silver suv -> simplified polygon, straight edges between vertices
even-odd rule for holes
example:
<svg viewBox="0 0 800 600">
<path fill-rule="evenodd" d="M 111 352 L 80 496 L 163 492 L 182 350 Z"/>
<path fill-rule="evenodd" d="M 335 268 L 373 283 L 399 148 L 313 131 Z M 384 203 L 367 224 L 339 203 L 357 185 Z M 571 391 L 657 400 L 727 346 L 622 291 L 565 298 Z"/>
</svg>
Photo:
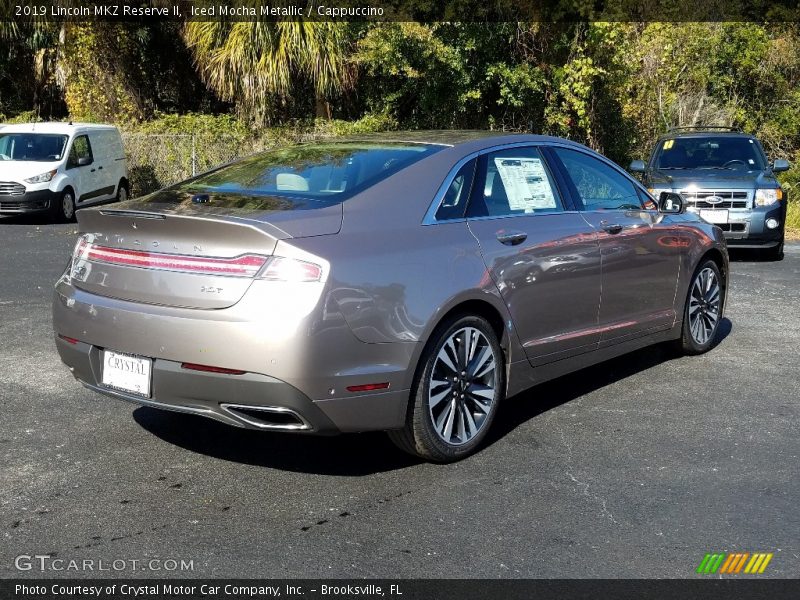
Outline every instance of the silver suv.
<svg viewBox="0 0 800 600">
<path fill-rule="evenodd" d="M 789 169 L 789 163 L 782 159 L 769 162 L 761 145 L 756 138 L 737 129 L 705 126 L 676 128 L 658 139 L 647 163 L 641 160 L 632 161 L 630 171 L 642 174 L 643 182 L 650 192 L 656 196 L 665 191 L 680 193 L 686 202 L 688 210 L 699 214 L 701 218 L 720 227 L 729 246 L 742 248 L 759 249 L 765 257 L 775 260 L 782 260 L 787 202 L 786 194 L 775 177 L 775 173 Z"/>
</svg>

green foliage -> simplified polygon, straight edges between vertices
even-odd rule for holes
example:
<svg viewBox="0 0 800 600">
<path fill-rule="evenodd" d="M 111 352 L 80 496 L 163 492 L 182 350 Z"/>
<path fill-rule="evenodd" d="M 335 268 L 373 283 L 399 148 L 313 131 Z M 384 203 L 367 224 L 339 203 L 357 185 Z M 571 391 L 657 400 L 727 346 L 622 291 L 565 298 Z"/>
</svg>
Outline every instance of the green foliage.
<svg viewBox="0 0 800 600">
<path fill-rule="evenodd" d="M 190 21 L 184 27 L 184 38 L 193 55 L 203 80 L 224 100 L 235 103 L 241 116 L 262 123 L 268 122 L 276 111 L 276 105 L 286 101 L 306 84 L 310 85 L 318 100 L 336 94 L 346 87 L 348 76 L 344 54 L 347 30 L 346 24 L 329 22 L 282 21 L 276 22 L 245 22 L 218 20 L 214 21 Z"/>
<path fill-rule="evenodd" d="M 73 117 L 122 123 L 124 130 L 146 134 L 190 134 L 234 140 L 233 146 L 251 150 L 308 138 L 394 129 L 435 128 L 486 128 L 556 134 L 589 144 L 622 164 L 646 155 L 656 137 L 672 126 L 703 124 L 736 125 L 761 138 L 771 158 L 793 158 L 794 168 L 782 178 L 791 189 L 800 178 L 800 29 L 798 22 L 566 22 L 548 23 L 483 22 L 269 23 L 217 21 L 143 27 L 133 23 L 66 24 L 62 30 L 48 24 L 5 26 L 0 32 L 0 112 L 26 119 L 59 112 L 54 98 L 64 98 Z M 589 14 L 595 4 L 587 0 L 568 0 L 559 6 L 570 13 Z M 207 160 L 222 158 L 209 149 Z"/>
</svg>

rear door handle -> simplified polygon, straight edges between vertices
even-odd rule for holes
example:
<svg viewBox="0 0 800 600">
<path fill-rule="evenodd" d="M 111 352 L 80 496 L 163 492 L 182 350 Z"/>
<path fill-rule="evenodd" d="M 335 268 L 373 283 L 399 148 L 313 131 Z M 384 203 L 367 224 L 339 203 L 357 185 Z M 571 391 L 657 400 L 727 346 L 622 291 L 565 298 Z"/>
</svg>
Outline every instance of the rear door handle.
<svg viewBox="0 0 800 600">
<path fill-rule="evenodd" d="M 96 172 L 96 170 L 97 169 L 93 168 L 89 171 L 93 173 L 94 172 Z"/>
<path fill-rule="evenodd" d="M 606 221 L 601 221 L 600 224 L 604 231 L 610 234 L 616 234 L 620 233 L 623 229 L 623 225 L 616 223 L 610 223 Z"/>
<path fill-rule="evenodd" d="M 527 239 L 527 233 L 520 231 L 506 231 L 502 230 L 497 233 L 497 240 L 506 245 L 517 245 L 523 242 Z"/>
<path fill-rule="evenodd" d="M 104 167 L 100 166 L 99 165 L 98 170 L 102 170 L 103 168 Z"/>
</svg>

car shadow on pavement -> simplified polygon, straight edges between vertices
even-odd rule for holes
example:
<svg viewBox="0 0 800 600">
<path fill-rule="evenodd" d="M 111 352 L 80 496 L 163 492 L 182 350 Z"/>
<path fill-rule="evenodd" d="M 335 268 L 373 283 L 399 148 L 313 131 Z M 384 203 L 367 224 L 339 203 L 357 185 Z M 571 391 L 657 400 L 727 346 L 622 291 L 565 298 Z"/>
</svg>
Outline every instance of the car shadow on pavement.
<svg viewBox="0 0 800 600">
<path fill-rule="evenodd" d="M 358 476 L 404 468 L 422 462 L 396 448 L 383 432 L 326 436 L 260 431 L 237 428 L 203 417 L 140 407 L 133 412 L 134 419 L 140 426 L 166 442 L 194 452 L 229 461 L 289 471 L 337 476 Z"/>
<path fill-rule="evenodd" d="M 202 417 L 139 406 L 133 413 L 134 420 L 144 429 L 166 442 L 193 452 L 228 461 L 289 471 L 337 476 L 358 476 L 401 469 L 423 462 L 396 449 L 383 432 L 328 436 L 267 432 L 236 428 Z M 537 416 L 600 388 L 677 357 L 670 344 L 659 344 L 585 369 L 542 384 L 508 399 L 499 411 L 486 440 L 487 446 L 498 442 L 517 427 Z M 717 345 L 732 331 L 731 321 L 722 319 Z"/>
<path fill-rule="evenodd" d="M 554 408 L 635 374 L 680 357 L 672 343 L 668 342 L 648 347 L 581 370 L 541 384 L 509 398 L 498 413 L 486 440 L 486 446 L 491 445 L 500 440 L 520 425 Z M 732 322 L 728 319 L 723 317 L 718 332 L 718 336 L 712 351 L 732 332 Z"/>
</svg>

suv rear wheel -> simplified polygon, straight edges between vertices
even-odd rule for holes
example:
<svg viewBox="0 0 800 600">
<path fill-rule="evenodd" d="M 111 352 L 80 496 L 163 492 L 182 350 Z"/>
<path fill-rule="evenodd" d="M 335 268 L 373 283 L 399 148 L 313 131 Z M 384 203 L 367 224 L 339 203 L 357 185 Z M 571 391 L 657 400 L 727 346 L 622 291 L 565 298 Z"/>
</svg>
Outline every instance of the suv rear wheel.
<svg viewBox="0 0 800 600">
<path fill-rule="evenodd" d="M 387 433 L 396 445 L 408 453 L 436 462 L 451 462 L 465 457 L 474 452 L 484 439 L 494 418 L 498 405 L 505 394 L 505 369 L 503 352 L 493 328 L 484 318 L 477 316 L 459 316 L 450 320 L 437 330 L 425 351 L 412 390 L 405 428 Z"/>
</svg>

